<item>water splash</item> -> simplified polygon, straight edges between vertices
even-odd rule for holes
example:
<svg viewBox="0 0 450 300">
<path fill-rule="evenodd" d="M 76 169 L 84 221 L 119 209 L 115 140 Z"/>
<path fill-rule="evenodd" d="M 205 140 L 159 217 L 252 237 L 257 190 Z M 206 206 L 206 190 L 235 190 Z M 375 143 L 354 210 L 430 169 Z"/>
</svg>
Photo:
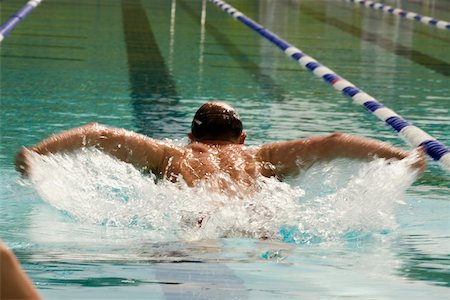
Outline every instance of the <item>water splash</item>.
<svg viewBox="0 0 450 300">
<path fill-rule="evenodd" d="M 277 239 L 295 243 L 308 243 L 342 238 L 356 232 L 376 232 L 396 229 L 395 208 L 402 204 L 405 192 L 415 178 L 408 166 L 411 162 L 407 160 L 389 163 L 381 159 L 369 163 L 337 162 L 317 165 L 289 182 L 280 182 L 272 178 L 258 178 L 258 192 L 242 198 L 213 192 L 201 185 L 191 189 L 182 183 L 172 183 L 162 180 L 158 182 L 154 176 L 144 175 L 130 165 L 119 161 L 95 149 L 83 149 L 75 153 L 44 156 L 35 155 L 32 159 L 31 183 L 44 201 L 82 223 L 128 228 L 136 228 L 157 233 L 170 238 L 189 240 L 224 237 L 243 237 Z"/>
<path fill-rule="evenodd" d="M 406 189 L 414 182 L 416 174 L 409 168 L 412 158 L 403 161 L 389 162 L 380 159 L 364 164 L 348 164 L 344 162 L 324 166 L 316 166 L 314 170 L 304 175 L 302 185 L 316 178 L 315 186 L 319 182 L 329 194 L 325 194 L 322 192 L 305 197 L 306 201 L 300 204 L 304 217 L 300 218 L 297 227 L 299 233 L 292 238 L 297 242 L 310 242 L 319 239 L 327 240 L 342 237 L 352 238 L 359 233 L 376 232 L 384 233 L 396 229 L 395 211 L 398 206 L 404 204 L 404 197 Z"/>
</svg>

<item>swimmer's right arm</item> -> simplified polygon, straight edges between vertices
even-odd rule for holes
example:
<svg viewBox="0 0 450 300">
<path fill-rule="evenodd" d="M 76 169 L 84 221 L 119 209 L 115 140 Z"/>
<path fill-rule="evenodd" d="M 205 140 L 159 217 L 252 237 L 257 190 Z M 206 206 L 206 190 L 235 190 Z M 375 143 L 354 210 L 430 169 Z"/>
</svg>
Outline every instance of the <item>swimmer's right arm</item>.
<svg viewBox="0 0 450 300">
<path fill-rule="evenodd" d="M 27 176 L 30 167 L 27 158 L 30 150 L 42 155 L 53 153 L 69 152 L 86 147 L 95 147 L 125 162 L 133 164 L 137 168 L 142 170 L 151 171 L 156 174 L 160 174 L 163 162 L 167 152 L 172 151 L 176 151 L 175 147 L 162 142 L 134 132 L 121 129 L 108 127 L 95 123 L 89 123 L 87 125 L 75 128 L 53 135 L 28 149 L 23 146 L 15 158 L 16 170 Z"/>
</svg>

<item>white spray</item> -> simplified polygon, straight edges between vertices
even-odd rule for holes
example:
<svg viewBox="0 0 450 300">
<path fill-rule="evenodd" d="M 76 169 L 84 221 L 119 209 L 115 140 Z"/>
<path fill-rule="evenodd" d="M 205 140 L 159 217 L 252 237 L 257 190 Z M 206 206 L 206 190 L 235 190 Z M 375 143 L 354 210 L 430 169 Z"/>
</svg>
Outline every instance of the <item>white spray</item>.
<svg viewBox="0 0 450 300">
<path fill-rule="evenodd" d="M 416 178 L 409 168 L 410 159 L 388 163 L 381 159 L 366 163 L 345 163 L 335 162 L 317 165 L 288 183 L 269 178 L 258 178 L 258 192 L 244 198 L 228 196 L 222 193 L 213 193 L 202 185 L 191 188 L 182 183 L 173 183 L 162 180 L 158 182 L 154 176 L 144 175 L 130 165 L 119 161 L 95 149 L 83 149 L 74 153 L 32 157 L 32 170 L 30 180 L 42 199 L 52 206 L 67 213 L 78 222 L 96 224 L 100 226 L 130 227 L 157 232 L 168 237 L 186 240 L 225 237 L 244 237 L 278 239 L 299 243 L 308 243 L 313 241 L 338 239 L 348 232 L 359 231 L 369 232 L 396 228 L 395 208 L 403 203 L 405 191 Z"/>
</svg>

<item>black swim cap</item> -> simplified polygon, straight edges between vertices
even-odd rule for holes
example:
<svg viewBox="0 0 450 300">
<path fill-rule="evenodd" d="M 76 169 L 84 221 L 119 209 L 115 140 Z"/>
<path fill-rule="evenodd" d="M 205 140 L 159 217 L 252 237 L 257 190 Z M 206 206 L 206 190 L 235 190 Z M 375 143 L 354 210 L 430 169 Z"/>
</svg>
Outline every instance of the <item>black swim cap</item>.
<svg viewBox="0 0 450 300">
<path fill-rule="evenodd" d="M 203 104 L 196 113 L 192 122 L 191 128 L 191 132 L 194 138 L 199 141 L 206 140 L 233 140 L 239 138 L 243 130 L 243 126 L 239 116 L 235 109 L 226 103 L 221 101 L 214 101 Z"/>
</svg>

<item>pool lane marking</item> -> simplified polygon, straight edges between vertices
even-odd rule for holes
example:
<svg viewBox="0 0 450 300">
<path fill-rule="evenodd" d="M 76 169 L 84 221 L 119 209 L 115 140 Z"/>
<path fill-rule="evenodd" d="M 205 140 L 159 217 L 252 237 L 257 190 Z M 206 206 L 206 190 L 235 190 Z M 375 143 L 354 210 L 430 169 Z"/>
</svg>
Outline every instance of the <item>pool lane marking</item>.
<svg viewBox="0 0 450 300">
<path fill-rule="evenodd" d="M 388 13 L 405 18 L 411 20 L 417 21 L 427 25 L 441 29 L 445 29 L 450 30 L 450 22 L 442 20 L 438 20 L 434 18 L 426 16 L 419 15 L 418 13 L 408 11 L 373 1 L 361 0 L 346 0 L 346 2 L 351 2 L 355 4 L 360 4 L 360 6 L 364 6 L 371 9 L 383 11 L 384 13 Z"/>
<path fill-rule="evenodd" d="M 165 97 L 176 97 L 175 84 L 159 48 L 152 27 L 141 0 L 122 0 L 121 2 L 123 29 L 127 53 L 127 58 L 129 70 L 129 77 L 131 85 L 131 93 L 133 98 L 142 99 L 149 99 L 155 94 L 160 94 Z"/>
<path fill-rule="evenodd" d="M 283 51 L 288 56 L 292 58 L 315 75 L 327 82 L 334 88 L 350 98 L 356 103 L 363 106 L 369 111 L 396 131 L 399 135 L 405 139 L 414 147 L 423 146 L 430 157 L 440 162 L 446 169 L 450 170 L 450 149 L 433 137 L 404 119 L 392 110 L 386 107 L 380 102 L 331 70 L 325 66 L 321 65 L 317 60 L 307 55 L 297 48 L 262 26 L 222 0 L 209 0 L 224 11 L 271 42 Z"/>
<path fill-rule="evenodd" d="M 18 11 L 13 15 L 5 22 L 0 26 L 0 43 L 4 40 L 9 33 L 23 20 L 26 16 L 42 2 L 42 0 L 30 0 Z"/>
<path fill-rule="evenodd" d="M 281 86 L 274 82 L 270 75 L 265 74 L 263 69 L 235 45 L 235 43 L 228 39 L 227 35 L 223 33 L 219 29 L 206 21 L 205 26 L 206 33 L 208 34 L 220 44 L 228 55 L 243 69 L 250 75 L 255 75 L 254 79 L 259 85 L 261 90 L 267 95 L 278 100 L 282 100 L 284 96 L 278 96 L 281 95 L 286 95 L 287 93 Z M 180 1 L 179 4 L 188 15 L 197 21 L 201 18 L 200 14 L 189 6 L 186 1 Z M 218 67 L 230 67 L 231 65 L 221 64 L 224 65 Z"/>
</svg>

